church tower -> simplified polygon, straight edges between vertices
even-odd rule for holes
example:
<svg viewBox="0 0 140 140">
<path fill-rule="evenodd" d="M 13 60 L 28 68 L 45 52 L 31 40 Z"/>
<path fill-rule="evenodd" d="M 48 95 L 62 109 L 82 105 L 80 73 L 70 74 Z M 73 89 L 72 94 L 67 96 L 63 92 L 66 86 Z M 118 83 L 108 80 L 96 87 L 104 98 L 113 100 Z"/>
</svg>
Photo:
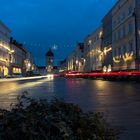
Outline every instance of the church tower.
<svg viewBox="0 0 140 140">
<path fill-rule="evenodd" d="M 54 55 L 51 49 L 50 48 L 46 54 L 46 68 L 47 72 L 52 72 L 53 70 L 53 65 L 54 59 Z"/>
</svg>

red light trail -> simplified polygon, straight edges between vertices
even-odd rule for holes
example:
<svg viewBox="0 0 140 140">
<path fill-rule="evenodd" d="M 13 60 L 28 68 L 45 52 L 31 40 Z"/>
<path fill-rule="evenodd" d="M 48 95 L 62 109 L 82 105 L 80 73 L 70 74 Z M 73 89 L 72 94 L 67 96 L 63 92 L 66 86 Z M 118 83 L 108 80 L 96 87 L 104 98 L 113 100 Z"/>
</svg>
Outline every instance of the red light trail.
<svg viewBox="0 0 140 140">
<path fill-rule="evenodd" d="M 64 74 L 64 76 L 69 77 L 103 77 L 118 76 L 140 76 L 140 71 L 137 71 L 133 72 L 116 72 L 102 73 L 77 73 L 79 72 L 75 73 L 68 73 Z"/>
</svg>

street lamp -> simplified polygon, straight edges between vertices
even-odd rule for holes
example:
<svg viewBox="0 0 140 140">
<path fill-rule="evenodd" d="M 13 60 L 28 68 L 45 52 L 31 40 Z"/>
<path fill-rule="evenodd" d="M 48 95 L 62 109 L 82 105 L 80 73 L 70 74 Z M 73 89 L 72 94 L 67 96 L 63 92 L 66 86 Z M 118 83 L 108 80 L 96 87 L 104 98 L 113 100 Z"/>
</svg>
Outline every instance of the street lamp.
<svg viewBox="0 0 140 140">
<path fill-rule="evenodd" d="M 28 70 L 31 71 L 31 63 L 29 61 L 28 66 Z"/>
<path fill-rule="evenodd" d="M 29 69 L 31 66 L 31 64 L 29 62 L 28 65 Z"/>
</svg>

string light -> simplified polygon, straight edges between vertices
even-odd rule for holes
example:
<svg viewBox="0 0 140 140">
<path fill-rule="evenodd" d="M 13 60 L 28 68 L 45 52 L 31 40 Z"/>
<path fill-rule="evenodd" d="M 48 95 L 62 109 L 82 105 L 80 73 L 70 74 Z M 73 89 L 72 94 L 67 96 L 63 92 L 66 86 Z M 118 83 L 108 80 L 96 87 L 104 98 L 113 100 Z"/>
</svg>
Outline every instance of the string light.
<svg viewBox="0 0 140 140">
<path fill-rule="evenodd" d="M 5 62 L 7 62 L 7 60 L 2 58 L 3 57 L 0 57 L 0 61 Z"/>
<path fill-rule="evenodd" d="M 10 51 L 10 47 L 1 41 L 0 42 L 0 46 L 9 51 Z"/>
</svg>

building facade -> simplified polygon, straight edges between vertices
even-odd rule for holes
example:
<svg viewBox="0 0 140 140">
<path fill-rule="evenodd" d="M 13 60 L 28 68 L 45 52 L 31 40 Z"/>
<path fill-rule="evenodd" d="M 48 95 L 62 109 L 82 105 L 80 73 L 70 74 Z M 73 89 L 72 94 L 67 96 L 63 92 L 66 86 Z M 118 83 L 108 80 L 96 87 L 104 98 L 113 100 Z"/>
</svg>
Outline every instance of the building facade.
<svg viewBox="0 0 140 140">
<path fill-rule="evenodd" d="M 103 53 L 102 58 L 102 67 L 104 72 L 108 72 L 112 71 L 113 66 L 112 51 L 112 10 L 110 10 L 106 16 L 102 19 L 102 26 L 103 32 L 102 45 L 101 49 Z"/>
<path fill-rule="evenodd" d="M 106 15 L 102 20 L 102 25 L 94 32 L 86 37 L 84 41 L 84 53 L 83 57 L 82 57 L 85 62 L 84 63 L 84 72 L 101 72 L 122 71 L 131 71 L 140 70 L 140 0 L 118 0 L 114 6 L 112 8 Z M 81 52 L 77 49 L 75 49 L 68 58 L 68 70 L 78 71 L 79 62 L 78 55 Z"/>
<path fill-rule="evenodd" d="M 114 71 L 131 70 L 136 70 L 137 68 L 137 63 L 136 61 L 138 56 L 137 53 L 137 47 L 138 47 L 136 43 L 136 22 L 134 14 L 135 13 L 136 3 L 137 0 L 119 0 L 113 8 L 112 11 L 112 43 L 113 61 L 113 69 Z"/>
<path fill-rule="evenodd" d="M 67 58 L 67 63 L 66 61 L 67 65 L 67 71 L 74 71 L 75 69 L 75 60 L 76 62 L 75 57 L 75 52 L 73 51 Z"/>
<path fill-rule="evenodd" d="M 59 72 L 62 73 L 67 71 L 67 60 L 65 59 L 61 61 L 60 60 L 59 67 Z"/>
<path fill-rule="evenodd" d="M 10 31 L 0 20 L 0 77 L 8 76 L 9 72 L 9 67 L 10 63 L 9 58 L 9 54 L 11 53 L 10 44 L 9 46 L 10 36 Z"/>
<path fill-rule="evenodd" d="M 102 41 L 102 37 L 103 33 L 101 25 L 97 30 L 96 28 L 96 31 L 89 35 L 85 40 L 85 47 L 84 54 L 86 63 L 85 64 L 85 72 L 89 72 L 100 71 L 102 70 L 102 53 L 101 49 Z"/>
<path fill-rule="evenodd" d="M 24 75 L 26 72 L 26 68 L 25 63 L 27 51 L 23 48 L 23 45 L 19 43 L 15 40 L 14 41 L 11 37 L 10 42 L 10 46 L 11 50 L 13 50 L 11 54 L 10 55 L 10 64 L 9 71 L 10 75 Z"/>
<path fill-rule="evenodd" d="M 32 53 L 27 51 L 26 56 L 26 58 L 24 62 L 25 64 L 25 71 L 28 72 L 29 72 L 29 71 L 34 73 L 36 70 L 36 66 L 34 62 L 34 60 L 32 54 Z"/>
<path fill-rule="evenodd" d="M 91 45 L 92 41 L 91 43 L 92 37 L 93 36 L 89 35 L 85 38 L 84 43 L 84 47 L 85 45 L 84 49 L 84 53 L 85 63 L 84 72 L 90 72 L 91 70 L 91 58 L 90 57 Z"/>
<path fill-rule="evenodd" d="M 136 0 L 135 5 L 135 9 L 133 14 L 135 18 L 135 26 L 136 24 L 135 28 L 136 42 L 136 69 L 140 70 L 140 0 Z"/>
<path fill-rule="evenodd" d="M 85 65 L 84 50 L 84 43 L 77 43 L 77 45 L 73 52 L 68 56 L 67 61 L 67 65 L 68 69 L 66 70 L 70 71 L 83 72 L 84 70 Z"/>
</svg>

